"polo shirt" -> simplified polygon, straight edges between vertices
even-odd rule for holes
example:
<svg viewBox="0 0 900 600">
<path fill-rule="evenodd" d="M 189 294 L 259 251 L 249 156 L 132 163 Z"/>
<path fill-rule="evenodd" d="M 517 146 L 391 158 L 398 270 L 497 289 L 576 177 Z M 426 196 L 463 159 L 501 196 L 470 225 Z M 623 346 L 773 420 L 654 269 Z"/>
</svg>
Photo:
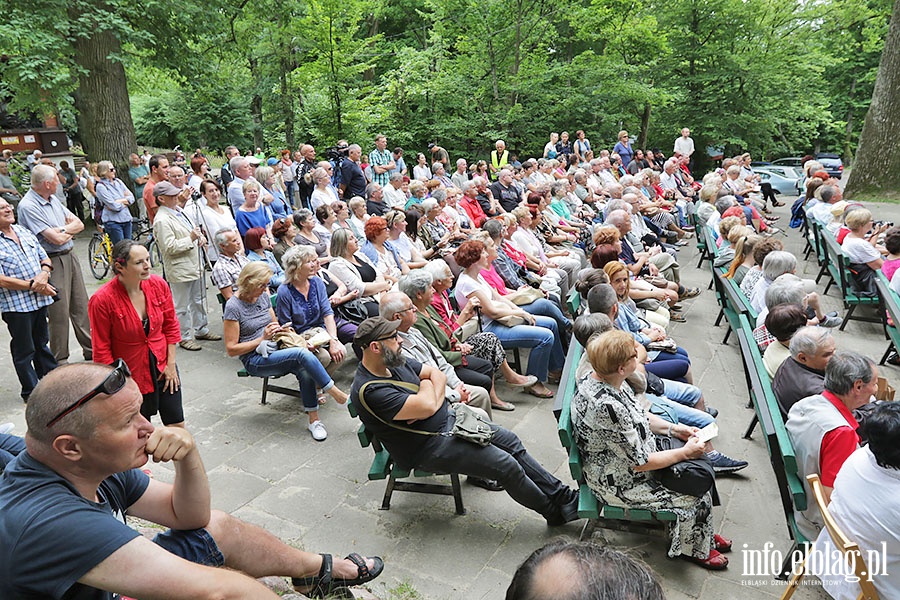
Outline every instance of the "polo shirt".
<svg viewBox="0 0 900 600">
<path fill-rule="evenodd" d="M 822 440 L 820 452 L 820 477 L 822 484 L 828 487 L 834 487 L 834 481 L 840 469 L 851 454 L 856 451 L 860 443 L 860 439 L 857 431 L 859 425 L 852 413 L 839 398 L 826 389 L 822 394 L 839 412 L 847 422 L 847 426 L 834 429 L 826 433 Z"/>
<path fill-rule="evenodd" d="M 74 242 L 70 240 L 61 245 L 51 244 L 42 234 L 43 230 L 64 227 L 68 218 L 76 218 L 56 196 L 52 195 L 46 200 L 31 188 L 23 197 L 17 209 L 19 224 L 31 231 L 38 239 L 41 245 L 48 254 L 69 251 L 74 247 Z"/>
</svg>

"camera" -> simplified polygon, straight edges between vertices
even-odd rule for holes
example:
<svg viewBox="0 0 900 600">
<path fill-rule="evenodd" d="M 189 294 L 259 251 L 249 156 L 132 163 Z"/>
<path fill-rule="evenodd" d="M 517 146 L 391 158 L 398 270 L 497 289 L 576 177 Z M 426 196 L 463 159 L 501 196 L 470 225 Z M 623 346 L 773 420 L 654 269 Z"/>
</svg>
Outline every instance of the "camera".
<svg viewBox="0 0 900 600">
<path fill-rule="evenodd" d="M 325 155 L 328 160 L 334 162 L 337 166 L 347 155 L 348 148 L 341 146 L 336 146 L 325 149 Z"/>
<path fill-rule="evenodd" d="M 201 193 L 198 191 L 193 191 L 191 195 L 191 199 L 194 201 L 198 201 L 201 197 Z"/>
<path fill-rule="evenodd" d="M 873 223 L 874 227 L 880 227 L 884 225 L 885 225 L 889 228 L 894 226 L 894 223 L 889 221 L 874 221 Z"/>
</svg>

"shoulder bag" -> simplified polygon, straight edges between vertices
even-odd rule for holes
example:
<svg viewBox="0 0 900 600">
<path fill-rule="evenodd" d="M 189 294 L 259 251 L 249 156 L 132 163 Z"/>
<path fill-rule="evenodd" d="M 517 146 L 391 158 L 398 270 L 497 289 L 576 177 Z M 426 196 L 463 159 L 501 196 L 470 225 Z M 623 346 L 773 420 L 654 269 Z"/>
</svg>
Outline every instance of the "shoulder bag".
<svg viewBox="0 0 900 600">
<path fill-rule="evenodd" d="M 715 472 L 710 461 L 707 456 L 703 454 L 700 458 L 684 460 L 653 472 L 656 477 L 664 487 L 676 492 L 697 497 L 701 497 L 708 492 L 712 493 L 714 506 L 718 504 L 718 496 L 715 487 Z M 656 436 L 657 450 L 662 451 L 680 448 L 685 445 L 681 439 L 665 436 Z"/>
<path fill-rule="evenodd" d="M 390 379 L 375 379 L 367 382 L 360 387 L 358 394 L 358 399 L 365 410 L 386 426 L 409 433 L 430 436 L 455 437 L 482 447 L 488 446 L 491 442 L 494 432 L 490 422 L 468 405 L 460 403 L 454 406 L 455 420 L 453 427 L 449 432 L 428 432 L 410 428 L 386 421 L 379 416 L 369 407 L 364 398 L 364 392 L 369 385 L 376 384 L 385 384 L 397 386 L 414 394 L 419 391 L 419 385 Z"/>
</svg>

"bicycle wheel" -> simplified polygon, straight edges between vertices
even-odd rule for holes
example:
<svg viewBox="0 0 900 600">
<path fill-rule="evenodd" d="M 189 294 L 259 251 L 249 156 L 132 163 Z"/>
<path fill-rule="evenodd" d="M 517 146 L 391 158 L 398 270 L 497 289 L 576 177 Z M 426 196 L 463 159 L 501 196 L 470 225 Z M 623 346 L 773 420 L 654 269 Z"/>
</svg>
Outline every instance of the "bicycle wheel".
<svg viewBox="0 0 900 600">
<path fill-rule="evenodd" d="M 88 250 L 89 254 L 89 267 L 94 278 L 98 280 L 104 279 L 108 272 L 110 266 L 108 253 L 104 243 L 104 237 L 98 234 L 94 234 L 91 239 Z"/>
<path fill-rule="evenodd" d="M 155 240 L 151 239 L 147 243 L 147 248 L 150 256 L 151 272 L 164 278 L 165 274 L 164 269 L 161 252 Z"/>
</svg>

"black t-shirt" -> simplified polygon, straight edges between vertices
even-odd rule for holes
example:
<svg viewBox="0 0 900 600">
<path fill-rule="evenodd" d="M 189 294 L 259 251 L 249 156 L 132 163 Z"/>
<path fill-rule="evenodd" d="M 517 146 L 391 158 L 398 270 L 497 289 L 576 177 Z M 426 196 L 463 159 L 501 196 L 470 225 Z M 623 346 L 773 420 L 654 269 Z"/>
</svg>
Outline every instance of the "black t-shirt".
<svg viewBox="0 0 900 600">
<path fill-rule="evenodd" d="M 341 170 L 341 184 L 346 186 L 344 193 L 344 197 L 348 200 L 356 196 L 364 196 L 367 182 L 365 177 L 359 165 L 349 158 L 342 161 Z"/>
<path fill-rule="evenodd" d="M 416 467 L 423 446 L 435 437 L 398 430 L 383 423 L 369 412 L 359 401 L 359 390 L 369 381 L 386 379 L 369 372 L 360 361 L 357 368 L 350 393 L 350 399 L 361 421 L 382 443 L 388 450 L 396 463 L 404 468 Z M 417 393 L 388 383 L 377 383 L 367 386 L 364 392 L 365 403 L 381 419 L 390 423 L 402 408 L 408 396 Z M 421 431 L 442 432 L 447 428 L 449 417 L 448 404 L 445 399 L 442 405 L 432 416 L 408 424 L 403 421 L 395 422 L 400 426 Z M 408 358 L 403 366 L 389 369 L 393 379 L 419 385 L 422 364 Z"/>
<path fill-rule="evenodd" d="M 510 212 L 518 206 L 520 198 L 514 184 L 507 188 L 499 182 L 496 182 L 491 185 L 491 191 L 494 197 L 507 212 Z"/>
</svg>

